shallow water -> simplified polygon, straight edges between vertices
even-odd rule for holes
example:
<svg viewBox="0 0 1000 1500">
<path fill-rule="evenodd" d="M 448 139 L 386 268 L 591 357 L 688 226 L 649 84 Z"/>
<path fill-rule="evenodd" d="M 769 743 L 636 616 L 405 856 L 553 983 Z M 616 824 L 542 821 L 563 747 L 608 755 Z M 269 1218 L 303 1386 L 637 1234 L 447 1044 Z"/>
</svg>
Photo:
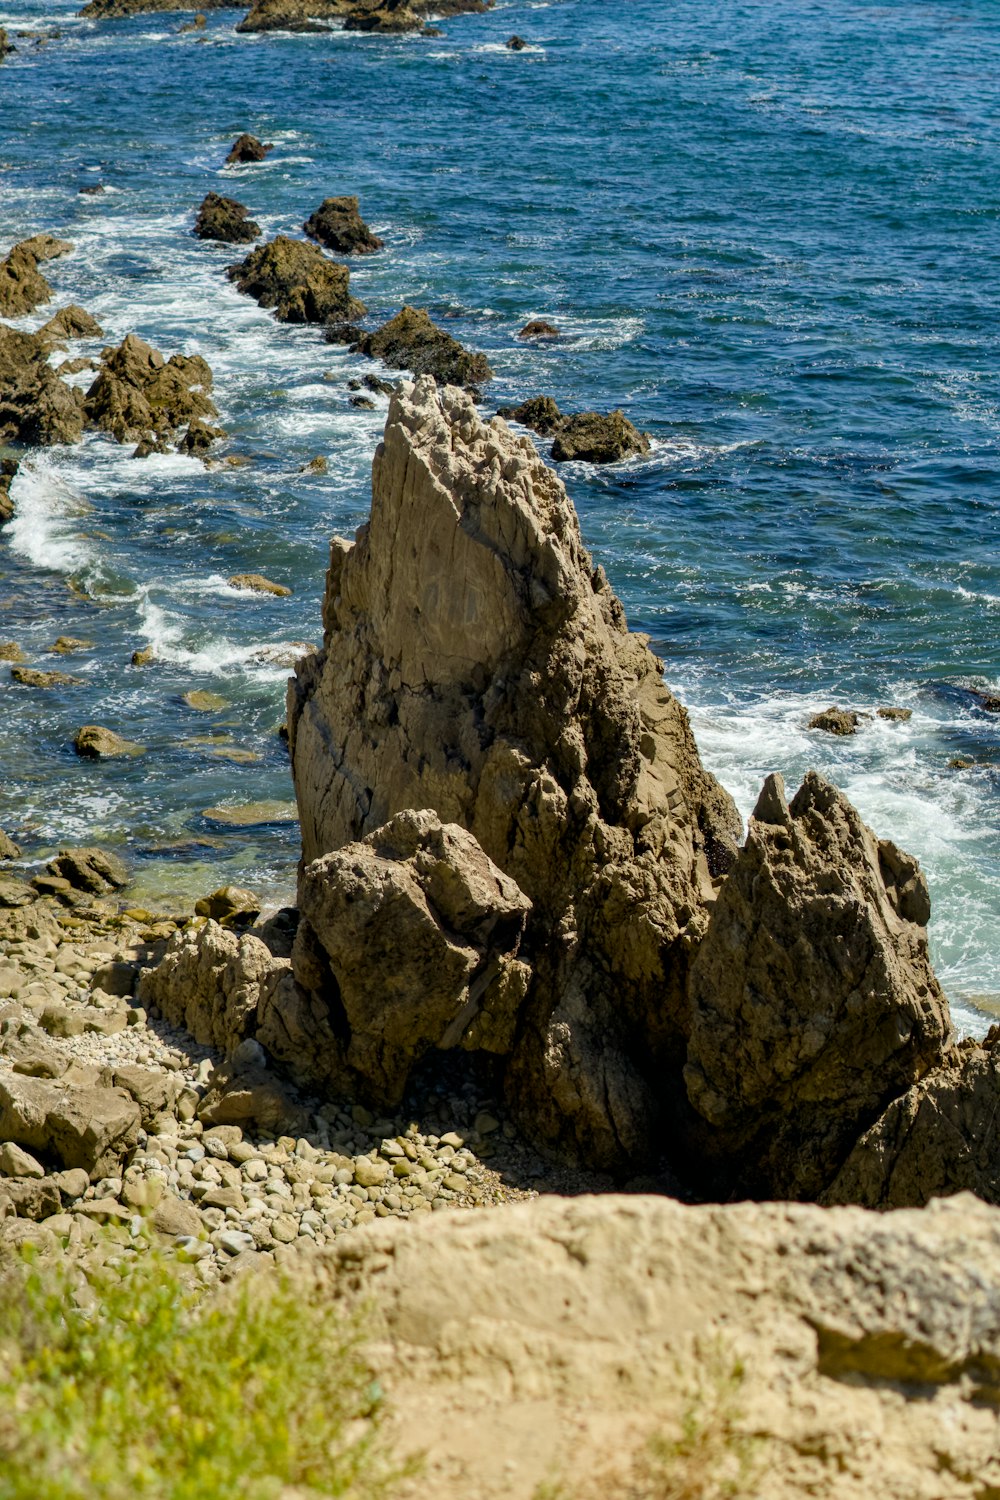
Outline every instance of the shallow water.
<svg viewBox="0 0 1000 1500">
<path fill-rule="evenodd" d="M 287 892 L 297 854 L 296 828 L 280 822 L 236 831 L 203 815 L 211 806 L 291 796 L 286 757 L 277 736 L 288 669 L 259 653 L 317 638 L 327 536 L 354 528 L 367 512 L 369 464 L 385 415 L 351 408 L 347 379 L 371 367 L 306 329 L 285 327 L 234 291 L 222 272 L 240 249 L 197 243 L 188 231 L 205 191 L 240 197 L 266 233 L 293 232 L 325 195 L 353 191 L 388 249 L 352 265 L 352 287 L 379 320 L 407 300 L 422 305 L 495 365 L 488 401 L 501 405 L 544 390 L 568 408 L 620 406 L 655 439 L 649 458 L 608 470 L 563 467 L 590 546 L 665 661 L 667 680 L 689 706 L 703 756 L 749 813 L 764 774 L 780 768 L 792 787 L 810 765 L 839 782 L 877 830 L 918 854 L 932 883 L 934 960 L 962 1023 L 979 1030 L 1000 999 L 1000 718 L 983 713 L 966 689 L 1000 682 L 1000 38 L 992 0 L 888 6 L 853 0 L 501 3 L 488 15 L 449 19 L 442 38 L 236 37 L 237 10 L 210 13 L 205 34 L 181 36 L 176 14 L 86 24 L 65 4 L 26 0 L 0 11 L 7 30 L 62 28 L 43 48 L 26 39 L 0 69 L 0 247 L 42 228 L 74 240 L 76 253 L 47 267 L 57 301 L 81 301 L 116 342 L 132 329 L 163 349 L 206 356 L 229 443 L 250 465 L 212 470 L 180 456 L 139 461 L 105 438 L 32 456 L 15 482 L 18 517 L 0 536 L 1 636 L 83 681 L 47 695 L 0 683 L 0 824 L 36 852 L 65 839 L 126 844 L 144 892 L 204 890 L 226 878 Z M 141 760 L 83 765 L 70 746 L 82 722 L 106 723 L 149 747 Z M 844 741 L 805 728 L 811 714 L 833 702 L 870 712 L 889 703 L 914 710 L 908 724 L 869 721 Z M 245 128 L 276 145 L 264 164 L 222 170 L 227 145 Z M 225 579 L 257 570 L 294 588 L 289 600 L 235 593 Z M 557 345 L 524 346 L 515 333 L 530 317 L 547 317 L 565 333 Z M 226 709 L 199 715 L 180 696 L 199 686 L 223 694 Z M 45 657 L 59 633 L 93 641 L 79 657 Z M 132 668 L 131 651 L 149 644 L 159 664 Z M 319 452 L 330 461 L 326 476 L 299 472 Z M 532 44 L 516 55 L 501 44 L 515 30 Z M 234 748 L 260 758 L 238 765 L 218 754 Z M 81 197 L 77 188 L 100 179 L 108 193 Z"/>
</svg>

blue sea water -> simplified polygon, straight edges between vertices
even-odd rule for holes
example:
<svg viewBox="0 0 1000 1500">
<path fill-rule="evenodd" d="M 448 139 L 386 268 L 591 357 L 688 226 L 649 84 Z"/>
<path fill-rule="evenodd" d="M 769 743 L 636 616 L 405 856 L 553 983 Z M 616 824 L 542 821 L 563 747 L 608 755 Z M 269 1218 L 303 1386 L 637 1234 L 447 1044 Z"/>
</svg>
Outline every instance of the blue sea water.
<svg viewBox="0 0 1000 1500">
<path fill-rule="evenodd" d="M 0 680 L 0 822 L 34 857 L 66 840 L 122 844 L 150 897 L 238 880 L 279 895 L 293 885 L 297 829 L 279 821 L 235 831 L 204 815 L 212 806 L 292 797 L 286 757 L 277 736 L 288 669 L 267 655 L 317 638 L 327 539 L 364 519 L 370 463 L 386 412 L 353 409 L 346 381 L 372 367 L 305 328 L 283 326 L 231 287 L 223 272 L 237 250 L 192 239 L 193 211 L 209 189 L 240 197 L 268 235 L 293 232 L 326 195 L 353 192 L 387 249 L 352 265 L 352 286 L 379 322 L 406 301 L 422 306 L 494 363 L 491 406 L 545 391 L 569 409 L 620 407 L 654 439 L 649 457 L 607 469 L 572 464 L 561 469 L 594 554 L 665 660 L 667 681 L 689 707 L 703 757 L 749 813 L 765 773 L 780 768 L 792 787 L 810 765 L 839 782 L 875 829 L 919 855 L 931 883 L 933 956 L 961 1024 L 978 1031 L 1000 1010 L 1000 716 L 985 713 L 967 689 L 1000 685 L 1000 40 L 995 0 L 913 0 L 903 7 L 860 0 L 500 0 L 490 14 L 447 19 L 441 37 L 236 36 L 241 11 L 210 12 L 204 33 L 181 34 L 178 14 L 85 23 L 65 0 L 8 0 L 0 18 L 20 50 L 0 66 L 0 248 L 41 229 L 72 239 L 76 252 L 47 266 L 56 301 L 19 324 L 32 329 L 69 299 L 88 307 L 114 342 L 134 330 L 163 350 L 205 355 L 236 468 L 172 456 L 138 460 L 104 437 L 29 455 L 14 485 L 17 517 L 0 535 L 0 637 L 19 641 L 35 666 L 63 666 L 83 683 L 44 695 Z M 115 728 L 149 747 L 138 761 L 82 764 L 70 739 L 86 721 Z M 805 726 L 832 702 L 870 713 L 887 704 L 913 710 L 907 724 L 865 719 L 857 736 L 837 740 Z M 227 146 L 245 128 L 276 145 L 264 164 L 223 170 Z M 225 580 L 255 570 L 294 588 L 287 600 L 237 594 Z M 554 321 L 564 338 L 540 348 L 515 337 L 530 317 Z M 181 702 L 192 687 L 220 693 L 228 707 L 201 715 Z M 61 633 L 94 643 L 63 662 L 45 653 Z M 130 653 L 149 644 L 158 663 L 136 669 Z M 300 472 L 317 453 L 329 459 L 327 475 Z M 515 31 L 531 44 L 516 54 L 502 44 Z"/>
</svg>

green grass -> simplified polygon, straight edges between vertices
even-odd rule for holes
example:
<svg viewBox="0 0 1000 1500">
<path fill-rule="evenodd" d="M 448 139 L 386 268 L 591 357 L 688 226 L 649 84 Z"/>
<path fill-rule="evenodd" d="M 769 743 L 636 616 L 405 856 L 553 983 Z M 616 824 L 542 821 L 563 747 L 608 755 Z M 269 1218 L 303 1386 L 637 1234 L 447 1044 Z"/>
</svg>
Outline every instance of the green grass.
<svg viewBox="0 0 1000 1500">
<path fill-rule="evenodd" d="M 347 1324 L 327 1308 L 311 1306 L 301 1290 L 276 1278 L 246 1277 L 222 1294 L 206 1295 L 171 1261 L 151 1252 L 127 1264 L 98 1266 L 86 1274 L 24 1262 L 0 1274 L 0 1500 L 275 1500 L 289 1486 L 298 1496 L 381 1500 L 392 1495 L 403 1471 L 392 1467 L 381 1430 L 382 1398 L 364 1358 L 358 1323 Z"/>
</svg>

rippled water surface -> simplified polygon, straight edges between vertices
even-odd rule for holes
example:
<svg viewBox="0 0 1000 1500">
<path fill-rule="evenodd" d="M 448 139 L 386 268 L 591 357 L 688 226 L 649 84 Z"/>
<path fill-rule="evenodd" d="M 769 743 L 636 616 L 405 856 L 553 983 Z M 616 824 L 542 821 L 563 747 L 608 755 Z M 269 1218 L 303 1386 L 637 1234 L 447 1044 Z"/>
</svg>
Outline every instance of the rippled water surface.
<svg viewBox="0 0 1000 1500">
<path fill-rule="evenodd" d="M 267 233 L 294 232 L 325 195 L 353 191 L 388 249 L 352 266 L 352 285 L 377 320 L 412 300 L 488 355 L 498 373 L 487 400 L 500 405 L 544 390 L 568 408 L 620 406 L 654 438 L 650 457 L 616 468 L 564 468 L 587 538 L 690 709 L 704 757 L 749 812 L 764 773 L 781 768 L 792 785 L 810 765 L 837 780 L 876 828 L 919 855 L 932 882 L 934 958 L 962 1022 L 980 1029 L 1000 1005 L 1000 716 L 985 714 L 968 689 L 1000 684 L 1000 36 L 994 0 L 875 5 L 859 0 L 645 0 L 512 3 L 442 23 L 443 37 L 236 36 L 237 10 L 210 13 L 205 33 L 182 35 L 177 14 L 83 23 L 68 4 L 14 3 L 0 17 L 20 49 L 0 67 L 0 247 L 42 228 L 73 240 L 76 253 L 47 267 L 57 300 L 82 302 L 115 342 L 132 329 L 166 352 L 201 352 L 211 363 L 227 444 L 248 465 L 213 468 L 176 456 L 137 460 L 104 437 L 30 456 L 14 484 L 18 516 L 0 535 L 1 636 L 19 641 L 35 666 L 63 665 L 83 682 L 45 695 L 0 681 L 0 823 L 36 854 L 64 839 L 123 843 L 139 868 L 139 891 L 203 890 L 225 878 L 287 890 L 297 854 L 296 827 L 279 819 L 234 831 L 205 810 L 292 795 L 279 724 L 290 652 L 317 636 L 327 536 L 354 528 L 367 512 L 369 466 L 385 412 L 353 409 L 346 381 L 371 367 L 304 328 L 285 327 L 235 292 L 223 273 L 237 251 L 192 239 L 193 212 L 208 189 L 239 196 Z M 111 725 L 149 748 L 138 761 L 81 764 L 70 740 L 84 722 Z M 805 728 L 810 715 L 833 702 L 868 712 L 889 704 L 913 710 L 908 724 L 866 719 L 856 737 L 836 740 Z M 222 170 L 227 145 L 244 128 L 276 144 L 264 164 Z M 255 570 L 294 588 L 286 600 L 236 593 L 226 579 Z M 530 316 L 556 322 L 565 337 L 549 347 L 525 347 L 515 333 Z M 227 707 L 199 714 L 181 703 L 191 687 L 220 693 Z M 94 643 L 61 663 L 45 650 L 60 633 Z M 149 644 L 158 664 L 132 668 L 131 651 Z M 300 472 L 317 453 L 328 457 L 327 475 Z M 531 44 L 518 54 L 502 46 L 514 30 Z"/>
</svg>

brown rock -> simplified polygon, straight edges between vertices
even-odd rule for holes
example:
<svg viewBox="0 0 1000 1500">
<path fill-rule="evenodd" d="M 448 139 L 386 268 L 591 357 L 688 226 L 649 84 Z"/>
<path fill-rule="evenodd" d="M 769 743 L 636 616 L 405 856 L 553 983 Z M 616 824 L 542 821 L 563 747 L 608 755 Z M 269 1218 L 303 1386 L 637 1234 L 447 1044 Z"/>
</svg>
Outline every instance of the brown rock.
<svg viewBox="0 0 1000 1500">
<path fill-rule="evenodd" d="M 49 348 L 41 338 L 0 324 L 0 443 L 11 440 L 33 445 L 78 442 L 83 432 L 82 395 L 64 383 L 48 363 Z M 3 472 L 6 483 L 0 485 L 0 520 L 10 519 L 4 512 L 10 503 L 6 493 L 16 468 L 10 460 L 3 460 Z"/>
<path fill-rule="evenodd" d="M 75 304 L 69 304 L 52 317 L 38 330 L 37 335 L 51 349 L 64 348 L 69 341 L 84 338 L 98 338 L 103 336 L 103 330 L 94 318 L 81 307 Z"/>
<path fill-rule="evenodd" d="M 38 269 L 39 257 L 30 250 L 26 242 L 14 246 L 5 258 L 0 261 L 0 317 L 18 317 L 51 300 L 52 293 L 50 285 Z"/>
<path fill-rule="evenodd" d="M 152 1221 L 154 1228 L 160 1233 L 171 1238 L 183 1236 L 198 1236 L 204 1227 L 200 1215 L 189 1203 L 168 1192 L 161 1199 L 153 1210 Z"/>
<path fill-rule="evenodd" d="M 520 329 L 518 337 L 527 340 L 554 340 L 561 337 L 559 330 L 552 324 L 544 320 L 531 320 Z"/>
<path fill-rule="evenodd" d="M 36 894 L 28 884 L 7 874 L 0 874 L 0 908 L 15 908 L 27 905 L 35 900 Z"/>
<path fill-rule="evenodd" d="M 178 30 L 179 35 L 199 32 L 205 30 L 207 26 L 207 17 L 202 13 L 197 13 L 190 22 L 184 24 Z"/>
<path fill-rule="evenodd" d="M 264 942 L 248 934 L 238 936 L 209 919 L 201 929 L 187 929 L 174 934 L 159 965 L 142 973 L 136 991 L 137 1002 L 146 1008 L 157 1007 L 166 1020 L 183 1026 L 200 1042 L 229 1052 L 254 1031 L 261 990 L 290 968 L 289 960 L 276 960 Z"/>
<path fill-rule="evenodd" d="M 14 503 L 10 497 L 10 487 L 19 467 L 19 461 L 12 459 L 0 459 L 0 526 L 10 520 L 14 513 Z M 0 660 L 23 661 L 24 657 L 20 649 L 14 642 L 0 642 Z"/>
<path fill-rule="evenodd" d="M 11 661 L 17 663 L 23 662 L 26 659 L 24 653 L 19 645 L 13 642 L 0 642 L 0 660 Z"/>
<path fill-rule="evenodd" d="M 226 165 L 263 161 L 274 148 L 273 143 L 262 144 L 256 137 L 245 132 L 239 136 L 231 148 L 226 158 Z"/>
<path fill-rule="evenodd" d="M 411 7 L 410 0 L 381 0 L 376 6 L 361 4 L 348 12 L 344 21 L 344 29 L 385 34 L 405 33 L 422 29 L 424 19 Z"/>
<path fill-rule="evenodd" d="M 629 457 L 648 453 L 650 444 L 647 435 L 638 431 L 619 409 L 606 415 L 595 412 L 586 412 L 566 417 L 553 442 L 552 457 L 556 462 L 573 460 L 595 463 L 619 462 Z"/>
<path fill-rule="evenodd" d="M 198 1118 L 208 1125 L 238 1125 L 244 1129 L 254 1129 L 263 1134 L 299 1136 L 309 1125 L 309 1113 L 295 1102 L 277 1080 L 263 1069 L 217 1070 L 198 1112 Z"/>
<path fill-rule="evenodd" d="M 48 649 L 50 653 L 64 655 L 92 649 L 93 641 L 67 636 L 60 636 Z"/>
<path fill-rule="evenodd" d="M 157 1115 L 172 1111 L 182 1088 L 182 1080 L 173 1074 L 132 1065 L 115 1068 L 113 1076 L 114 1085 L 129 1095 L 139 1107 L 143 1127 L 147 1129 Z"/>
<path fill-rule="evenodd" d="M 358 199 L 354 196 L 328 197 L 303 225 L 304 233 L 336 254 L 368 254 L 383 248 L 384 241 L 374 234 L 360 216 Z"/>
<path fill-rule="evenodd" d="M 39 1178 L 0 1178 L 0 1204 L 5 1200 L 12 1205 L 18 1217 L 38 1221 L 43 1220 L 61 1211 L 62 1200 L 58 1189 L 50 1178 L 43 1176 Z"/>
<path fill-rule="evenodd" d="M 192 233 L 198 238 L 231 243 L 246 243 L 257 239 L 261 232 L 258 223 L 249 219 L 246 207 L 234 199 L 209 192 L 201 203 Z"/>
<path fill-rule="evenodd" d="M 73 742 L 75 750 L 81 758 L 98 759 L 109 759 L 134 757 L 145 753 L 145 747 L 124 739 L 115 732 L 97 725 L 85 725 L 77 732 Z"/>
<path fill-rule="evenodd" d="M 546 396 L 538 396 L 529 399 L 515 408 L 501 408 L 498 415 L 506 420 L 513 420 L 542 435 L 549 435 L 560 430 L 566 420 L 553 398 Z"/>
<path fill-rule="evenodd" d="M 227 267 L 227 273 L 239 291 L 254 298 L 262 307 L 274 309 L 278 320 L 293 323 L 324 323 L 332 320 L 357 318 L 365 313 L 364 305 L 349 294 L 349 271 L 343 266 L 329 260 L 316 246 L 279 235 L 274 240 L 252 252 L 243 263 Z"/>
<path fill-rule="evenodd" d="M 209 918 L 223 926 L 243 924 L 249 925 L 260 915 L 261 900 L 251 891 L 231 885 L 218 889 L 210 895 L 197 901 L 195 905 L 195 914 Z"/>
<path fill-rule="evenodd" d="M 229 585 L 234 588 L 269 594 L 279 597 L 286 597 L 291 596 L 292 590 L 286 586 L 274 582 L 257 573 L 247 573 L 235 575 L 229 579 Z"/>
<path fill-rule="evenodd" d="M 38 262 L 42 262 L 59 257 L 72 252 L 75 248 L 72 243 L 45 233 L 39 233 L 21 242 L 16 248 L 30 255 Z"/>
<path fill-rule="evenodd" d="M 134 1144 L 140 1123 L 139 1107 L 123 1092 L 113 1089 L 68 1087 L 45 1080 L 0 1074 L 0 1136 L 44 1157 L 54 1157 L 66 1167 L 87 1170 L 94 1180 L 108 1173 Z"/>
<path fill-rule="evenodd" d="M 63 848 L 47 867 L 52 874 L 67 879 L 73 888 L 97 895 L 103 895 L 112 890 L 120 889 L 127 885 L 130 878 L 128 868 L 120 858 L 109 851 L 94 847 Z"/>
<path fill-rule="evenodd" d="M 471 834 L 454 825 L 443 825 L 435 813 L 405 811 L 369 837 L 313 862 L 301 873 L 300 908 L 309 930 L 300 925 L 292 963 L 301 988 L 313 988 L 317 963 L 325 973 L 314 1003 L 325 1004 L 348 1025 L 345 1061 L 373 1103 L 392 1106 L 400 1102 L 411 1068 L 431 1048 L 510 1053 L 531 970 L 517 956 L 530 903 L 514 883 L 489 860 Z M 285 1028 L 275 1026 L 266 1009 L 258 1035 L 271 1052 L 302 1075 L 326 1083 L 321 1057 L 282 1057 Z M 328 1070 L 338 1083 L 344 1066 L 338 1056 Z M 281 999 L 274 995 L 270 1006 L 280 1014 Z"/>
<path fill-rule="evenodd" d="M 309 34 L 330 31 L 329 27 L 310 18 L 316 14 L 341 13 L 345 7 L 325 0 L 255 0 L 248 14 L 236 27 L 238 33 L 264 33 L 278 31 Z"/>
<path fill-rule="evenodd" d="M 788 807 L 780 777 L 768 777 L 737 861 L 723 886 L 690 974 L 691 1021 L 685 1081 L 690 1102 L 714 1130 L 702 1134 L 701 1148 L 718 1162 L 722 1188 L 750 1196 L 815 1197 L 831 1182 L 861 1131 L 938 1060 L 950 1034 L 949 1010 L 928 962 L 926 932 L 930 907 L 925 880 L 915 860 L 873 835 L 842 794 L 811 771 Z"/>
<path fill-rule="evenodd" d="M 324 607 L 324 651 L 300 663 L 289 693 L 289 728 L 305 862 L 367 836 L 406 808 L 427 808 L 472 833 L 486 854 L 534 903 L 523 951 L 535 968 L 506 1082 L 507 1099 L 536 1138 L 605 1166 L 640 1157 L 648 1150 L 668 1093 L 662 1075 L 683 1046 L 688 958 L 707 927 L 707 903 L 734 854 L 740 823 L 731 800 L 701 766 L 686 715 L 662 682 L 662 665 L 627 628 L 621 606 L 582 546 L 576 515 L 561 485 L 527 439 L 516 439 L 499 420 L 484 424 L 467 395 L 424 379 L 394 394 L 373 471 L 373 514 L 353 545 L 334 539 Z"/>
<path fill-rule="evenodd" d="M 835 705 L 809 719 L 807 727 L 811 729 L 818 729 L 837 736 L 847 736 L 855 734 L 861 721 L 861 716 L 855 711 L 839 709 Z"/>
<path fill-rule="evenodd" d="M 877 709 L 877 716 L 884 720 L 898 722 L 908 722 L 912 716 L 912 710 L 898 707 L 881 707 Z"/>
<path fill-rule="evenodd" d="M 43 689 L 50 689 L 62 686 L 80 685 L 81 679 L 59 671 L 43 671 L 14 665 L 11 669 L 11 677 L 14 682 L 24 686 Z"/>
<path fill-rule="evenodd" d="M 2 830 L 0 830 L 0 860 L 12 860 L 20 858 L 21 850 L 19 846 Z"/>
<path fill-rule="evenodd" d="M 513 51 L 525 50 L 527 44 L 519 35 L 515 34 L 509 38 L 505 44 L 506 48 Z"/>
<path fill-rule="evenodd" d="M 408 370 L 417 375 L 432 374 L 439 383 L 475 387 L 492 379 L 493 373 L 485 356 L 468 352 L 453 338 L 433 322 L 425 310 L 404 306 L 396 316 L 374 332 L 363 336 L 357 344 L 358 351 L 370 357 L 379 359 L 390 368 Z"/>
<path fill-rule="evenodd" d="M 119 347 L 104 352 L 101 372 L 85 395 L 86 418 L 121 442 L 167 440 L 177 428 L 194 420 L 217 416 L 216 408 L 207 394 L 212 389 L 212 373 L 202 357 L 173 355 L 169 360 L 134 334 L 128 334 Z"/>
</svg>

